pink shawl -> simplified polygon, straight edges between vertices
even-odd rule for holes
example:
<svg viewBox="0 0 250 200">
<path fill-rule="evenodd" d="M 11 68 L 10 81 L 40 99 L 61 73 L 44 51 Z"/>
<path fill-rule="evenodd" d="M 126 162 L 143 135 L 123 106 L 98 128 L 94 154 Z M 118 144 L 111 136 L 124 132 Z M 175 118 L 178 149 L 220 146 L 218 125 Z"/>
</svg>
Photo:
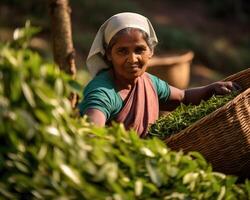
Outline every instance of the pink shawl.
<svg viewBox="0 0 250 200">
<path fill-rule="evenodd" d="M 149 125 L 155 122 L 158 117 L 159 113 L 159 107 L 158 96 L 154 86 L 148 74 L 144 73 L 141 77 L 139 77 L 137 82 L 130 93 L 126 101 L 124 106 L 118 114 L 115 119 L 116 122 L 123 123 L 126 129 L 132 129 L 136 130 L 140 137 L 144 137 L 147 133 L 147 129 Z"/>
</svg>

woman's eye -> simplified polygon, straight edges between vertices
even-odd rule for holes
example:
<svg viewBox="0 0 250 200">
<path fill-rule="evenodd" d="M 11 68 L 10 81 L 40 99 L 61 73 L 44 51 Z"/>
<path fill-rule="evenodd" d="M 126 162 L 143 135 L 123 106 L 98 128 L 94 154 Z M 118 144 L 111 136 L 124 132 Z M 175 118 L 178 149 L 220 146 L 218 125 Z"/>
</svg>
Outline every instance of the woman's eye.
<svg viewBox="0 0 250 200">
<path fill-rule="evenodd" d="M 122 48 L 120 49 L 118 49 L 118 53 L 121 54 L 127 54 L 128 51 L 126 49 Z"/>
<path fill-rule="evenodd" d="M 146 49 L 144 47 L 140 47 L 135 49 L 135 53 L 139 54 L 143 53 Z"/>
</svg>

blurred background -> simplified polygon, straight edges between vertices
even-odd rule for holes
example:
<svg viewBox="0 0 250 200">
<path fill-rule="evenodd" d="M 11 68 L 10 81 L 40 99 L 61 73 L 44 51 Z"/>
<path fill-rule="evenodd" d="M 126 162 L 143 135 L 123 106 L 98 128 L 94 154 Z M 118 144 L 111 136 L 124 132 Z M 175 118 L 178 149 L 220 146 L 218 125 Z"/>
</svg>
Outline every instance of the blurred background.
<svg viewBox="0 0 250 200">
<path fill-rule="evenodd" d="M 129 11 L 139 13 L 149 18 L 154 26 L 159 40 L 159 44 L 156 48 L 155 54 L 158 59 L 151 63 L 153 69 L 155 65 L 161 66 L 161 69 L 155 71 L 161 71 L 164 64 L 168 68 L 172 65 L 174 66 L 185 63 L 187 69 L 180 73 L 187 73 L 188 79 L 182 87 L 201 85 L 220 79 L 244 69 L 250 66 L 250 0 L 188 0 L 184 1 L 178 0 L 157 0 L 153 1 L 145 0 L 125 0 L 121 1 L 111 0 L 70 0 L 72 29 L 74 46 L 76 50 L 76 62 L 80 77 L 83 73 L 86 81 L 89 77 L 86 71 L 85 60 L 95 35 L 101 24 L 108 18 L 116 13 Z M 6 42 L 12 39 L 15 28 L 24 26 L 26 20 L 30 20 L 32 25 L 41 27 L 41 32 L 34 37 L 31 42 L 31 47 L 39 51 L 46 60 L 53 60 L 51 44 L 50 22 L 48 5 L 47 1 L 41 0 L 0 0 L 0 42 Z"/>
</svg>

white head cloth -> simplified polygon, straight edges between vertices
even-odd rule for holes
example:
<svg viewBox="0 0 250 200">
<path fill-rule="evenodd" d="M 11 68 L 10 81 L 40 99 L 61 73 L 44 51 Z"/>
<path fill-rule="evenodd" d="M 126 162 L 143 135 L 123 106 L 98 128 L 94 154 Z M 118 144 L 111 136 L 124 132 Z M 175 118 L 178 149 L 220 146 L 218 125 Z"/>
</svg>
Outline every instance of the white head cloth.
<svg viewBox="0 0 250 200">
<path fill-rule="evenodd" d="M 154 30 L 150 21 L 145 17 L 139 14 L 127 12 L 123 12 L 125 13 L 120 13 L 113 16 L 106 21 L 102 25 L 98 31 L 93 42 L 86 61 L 87 66 L 90 73 L 93 77 L 101 70 L 110 67 L 105 63 L 104 59 L 105 51 L 104 47 L 104 43 L 109 44 L 109 43 L 114 35 L 121 30 L 128 27 L 141 29 L 142 30 L 147 33 L 149 37 L 152 41 L 154 46 L 158 43 L 158 41 Z"/>
</svg>

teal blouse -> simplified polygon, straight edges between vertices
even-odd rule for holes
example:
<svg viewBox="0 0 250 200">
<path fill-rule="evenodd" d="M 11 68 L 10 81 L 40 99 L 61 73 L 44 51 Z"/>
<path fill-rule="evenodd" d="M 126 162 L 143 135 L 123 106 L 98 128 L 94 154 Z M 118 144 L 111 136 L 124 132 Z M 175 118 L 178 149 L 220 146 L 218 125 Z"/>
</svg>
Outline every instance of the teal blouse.
<svg viewBox="0 0 250 200">
<path fill-rule="evenodd" d="M 94 108 L 99 110 L 105 114 L 107 121 L 112 120 L 120 111 L 123 106 L 123 101 L 121 97 L 117 91 L 116 91 L 114 83 L 112 78 L 108 70 L 99 73 L 95 78 L 91 80 L 85 88 L 83 93 L 84 97 L 82 101 L 78 104 L 81 116 L 85 113 L 88 108 Z M 160 79 L 153 75 L 149 74 L 149 75 L 158 94 L 159 102 L 166 102 L 170 95 L 170 89 L 168 83 Z"/>
</svg>

